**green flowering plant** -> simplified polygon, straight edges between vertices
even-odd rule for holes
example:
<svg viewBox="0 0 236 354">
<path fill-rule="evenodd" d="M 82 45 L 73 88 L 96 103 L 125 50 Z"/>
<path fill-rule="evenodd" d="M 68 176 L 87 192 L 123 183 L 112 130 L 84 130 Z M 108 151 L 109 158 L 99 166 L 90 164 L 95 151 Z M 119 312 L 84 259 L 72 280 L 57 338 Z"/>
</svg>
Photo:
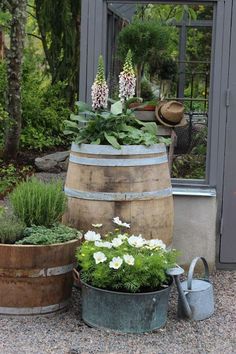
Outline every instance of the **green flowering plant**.
<svg viewBox="0 0 236 354">
<path fill-rule="evenodd" d="M 112 221 L 119 226 L 113 231 L 109 233 L 102 238 L 100 234 L 94 231 L 88 231 L 84 236 L 84 241 L 78 250 L 76 255 L 79 263 L 80 277 L 82 281 L 95 287 L 104 289 L 135 293 L 140 292 L 155 291 L 168 286 L 171 281 L 170 277 L 166 274 L 166 270 L 176 265 L 177 254 L 177 250 L 168 250 L 162 240 L 156 239 L 147 240 L 140 236 L 131 235 L 127 232 L 122 232 L 123 228 L 130 228 L 130 225 L 121 221 L 118 216 Z M 94 226 L 99 227 L 102 225 L 95 225 Z"/>
<path fill-rule="evenodd" d="M 135 90 L 135 76 L 132 64 L 132 53 L 129 51 L 126 58 L 123 69 L 119 77 L 119 94 L 120 100 L 116 102 L 108 99 L 109 92 L 105 77 L 104 65 L 102 56 L 99 57 L 98 68 L 97 74 L 91 90 L 92 102 L 92 107 L 83 102 L 77 102 L 78 110 L 78 115 L 72 114 L 69 120 L 65 120 L 65 129 L 64 133 L 67 135 L 72 135 L 75 143 L 79 144 L 83 143 L 90 144 L 112 145 L 115 149 L 121 149 L 121 145 L 142 145 L 149 146 L 158 143 L 164 143 L 169 144 L 171 140 L 157 136 L 157 124 L 154 122 L 142 122 L 137 119 L 132 109 L 128 108 L 133 101 L 137 102 L 137 98 L 134 98 Z M 108 108 L 108 102 L 110 102 L 110 108 Z"/>
</svg>

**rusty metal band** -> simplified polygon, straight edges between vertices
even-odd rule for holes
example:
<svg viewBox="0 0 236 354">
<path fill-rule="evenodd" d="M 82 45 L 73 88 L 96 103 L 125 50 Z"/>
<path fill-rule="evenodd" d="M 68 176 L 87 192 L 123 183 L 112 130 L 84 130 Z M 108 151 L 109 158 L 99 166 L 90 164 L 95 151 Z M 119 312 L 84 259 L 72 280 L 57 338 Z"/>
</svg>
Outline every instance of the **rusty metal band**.
<svg viewBox="0 0 236 354">
<path fill-rule="evenodd" d="M 6 277 L 18 278 L 16 277 L 36 278 L 47 277 L 60 275 L 68 273 L 72 271 L 75 266 L 74 262 L 73 264 L 68 265 L 56 267 L 47 268 L 39 269 L 0 269 L 0 276 Z"/>
<path fill-rule="evenodd" d="M 62 309 L 68 306 L 69 302 L 69 300 L 67 300 L 65 301 L 60 303 L 47 306 L 37 307 L 0 307 L 0 314 L 3 315 L 33 315 L 44 314 L 57 311 Z"/>
<path fill-rule="evenodd" d="M 70 155 L 69 161 L 73 163 L 82 165 L 99 166 L 105 166 L 110 167 L 108 166 L 119 167 L 140 166 L 157 165 L 165 163 L 167 163 L 168 160 L 166 155 L 165 155 L 158 157 L 147 158 L 131 159 L 109 159 L 95 158 L 81 157 L 77 157 L 73 155 Z"/>
<path fill-rule="evenodd" d="M 139 145 L 131 146 L 133 145 L 127 146 L 121 146 L 121 149 L 116 149 L 111 146 L 107 145 L 102 145 L 84 144 L 78 145 L 74 143 L 72 143 L 71 151 L 74 152 L 87 154 L 104 155 L 118 155 L 116 156 L 123 155 L 145 155 L 159 153 L 165 153 L 166 151 L 166 147 L 163 143 L 153 145 L 149 147 Z"/>
<path fill-rule="evenodd" d="M 82 199 L 88 200 L 105 201 L 125 201 L 142 200 L 146 200 L 157 199 L 171 196 L 172 194 L 172 187 L 156 191 L 144 192 L 137 193 L 133 192 L 116 193 L 100 192 L 90 192 L 71 189 L 67 187 L 64 188 L 65 193 L 67 196 Z"/>
</svg>

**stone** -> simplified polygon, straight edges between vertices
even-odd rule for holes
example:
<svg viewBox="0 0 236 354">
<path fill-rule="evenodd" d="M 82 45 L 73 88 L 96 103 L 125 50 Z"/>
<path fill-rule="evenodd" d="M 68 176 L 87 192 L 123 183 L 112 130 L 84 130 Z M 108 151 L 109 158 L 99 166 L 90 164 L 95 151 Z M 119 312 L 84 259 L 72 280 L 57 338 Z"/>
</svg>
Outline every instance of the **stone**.
<svg viewBox="0 0 236 354">
<path fill-rule="evenodd" d="M 58 152 L 51 154 L 36 158 L 35 161 L 35 167 L 36 165 L 37 170 L 45 172 L 56 172 L 67 171 L 70 151 L 61 151 L 63 152 Z"/>
</svg>

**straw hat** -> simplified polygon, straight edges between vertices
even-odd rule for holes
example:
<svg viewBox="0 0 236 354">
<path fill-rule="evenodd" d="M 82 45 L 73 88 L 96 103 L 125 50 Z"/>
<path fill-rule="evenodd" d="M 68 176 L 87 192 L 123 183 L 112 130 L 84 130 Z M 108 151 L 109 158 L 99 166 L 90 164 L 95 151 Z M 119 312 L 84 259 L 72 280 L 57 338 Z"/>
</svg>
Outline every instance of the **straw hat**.
<svg viewBox="0 0 236 354">
<path fill-rule="evenodd" d="M 187 125 L 187 121 L 185 117 L 184 116 L 184 107 L 182 103 L 175 101 L 170 101 L 168 102 L 163 102 L 158 105 L 155 110 L 155 114 L 158 121 L 163 125 L 169 127 L 178 127 L 185 126 Z"/>
</svg>

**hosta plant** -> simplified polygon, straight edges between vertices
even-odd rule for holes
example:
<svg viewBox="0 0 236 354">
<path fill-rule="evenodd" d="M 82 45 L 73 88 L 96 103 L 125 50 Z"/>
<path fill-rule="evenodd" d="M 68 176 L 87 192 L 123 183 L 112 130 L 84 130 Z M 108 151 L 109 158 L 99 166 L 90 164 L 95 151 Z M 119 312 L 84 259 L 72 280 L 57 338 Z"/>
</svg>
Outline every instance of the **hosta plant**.
<svg viewBox="0 0 236 354">
<path fill-rule="evenodd" d="M 134 98 L 135 90 L 135 77 L 132 65 L 132 53 L 129 51 L 122 71 L 119 77 L 119 93 L 120 101 L 115 102 L 108 99 L 108 87 L 105 80 L 103 61 L 101 57 L 99 59 L 98 71 L 92 89 L 92 107 L 82 102 L 77 102 L 78 110 L 78 115 L 71 114 L 71 120 L 65 121 L 65 135 L 73 135 L 74 141 L 78 144 L 84 143 L 91 144 L 111 145 L 115 148 L 120 149 L 122 145 L 144 145 L 149 146 L 160 142 L 169 143 L 169 139 L 158 138 L 157 133 L 157 126 L 155 122 L 151 122 L 145 123 L 138 120 L 135 115 L 132 109 L 128 108 L 132 101 L 138 101 Z M 108 101 L 112 103 L 108 110 Z"/>
<path fill-rule="evenodd" d="M 176 250 L 168 250 L 165 245 L 161 240 L 157 239 L 146 240 L 140 235 L 131 235 L 127 232 L 124 232 L 124 228 L 129 229 L 130 225 L 122 222 L 118 217 L 113 219 L 114 223 L 118 226 L 115 230 L 109 233 L 102 238 L 98 232 L 92 231 L 85 233 L 83 243 L 77 252 L 77 259 L 79 263 L 80 274 L 81 280 L 95 287 L 104 289 L 136 293 L 137 292 L 155 291 L 169 285 L 171 281 L 166 273 L 167 269 L 175 266 L 176 262 L 177 254 Z"/>
</svg>

